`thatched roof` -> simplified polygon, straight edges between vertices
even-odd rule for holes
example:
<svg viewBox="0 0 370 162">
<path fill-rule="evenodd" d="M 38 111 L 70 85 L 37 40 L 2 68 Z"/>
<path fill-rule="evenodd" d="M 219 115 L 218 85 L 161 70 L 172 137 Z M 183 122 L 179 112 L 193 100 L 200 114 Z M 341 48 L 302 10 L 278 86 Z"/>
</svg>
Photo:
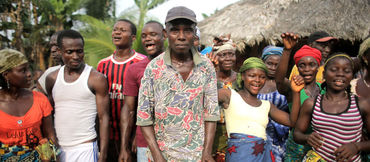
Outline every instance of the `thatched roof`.
<svg viewBox="0 0 370 162">
<path fill-rule="evenodd" d="M 343 39 L 352 41 L 364 39 L 370 32 L 370 0 L 244 0 L 230 5 L 226 7 L 210 17 L 197 24 L 201 31 L 201 43 L 208 45 L 212 43 L 213 37 L 222 34 L 226 34 L 230 33 L 233 40 L 238 41 L 242 40 L 247 45 L 251 46 L 264 40 L 274 45 L 280 38 L 280 34 L 284 32 L 294 32 L 303 36 L 307 36 L 314 31 L 323 30 L 336 37 Z"/>
</svg>

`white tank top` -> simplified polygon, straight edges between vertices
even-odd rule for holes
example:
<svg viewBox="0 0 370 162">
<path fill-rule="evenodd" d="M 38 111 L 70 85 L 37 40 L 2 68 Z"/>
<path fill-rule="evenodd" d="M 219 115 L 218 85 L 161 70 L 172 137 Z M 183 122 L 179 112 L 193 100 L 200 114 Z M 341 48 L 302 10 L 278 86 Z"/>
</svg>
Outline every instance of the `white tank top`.
<svg viewBox="0 0 370 162">
<path fill-rule="evenodd" d="M 227 109 L 224 109 L 225 115 L 226 127 L 229 138 L 231 133 L 239 133 L 256 136 L 261 138 L 266 139 L 266 127 L 268 123 L 268 116 L 270 108 L 270 102 L 266 100 L 261 100 L 262 104 L 258 107 L 254 107 L 246 103 L 240 95 L 235 91 L 231 89 L 231 94 L 229 106 Z"/>
<path fill-rule="evenodd" d="M 78 79 L 71 83 L 67 83 L 64 78 L 64 72 L 65 66 L 62 66 L 59 71 L 56 81 L 52 90 L 52 95 L 54 100 L 55 106 L 55 112 L 54 116 L 55 128 L 57 137 L 60 145 L 63 146 L 74 146 L 96 138 L 97 136 L 95 129 L 95 121 L 97 113 L 96 100 L 95 96 L 88 87 L 88 80 L 91 70 L 91 66 L 85 65 L 85 67 Z"/>
</svg>

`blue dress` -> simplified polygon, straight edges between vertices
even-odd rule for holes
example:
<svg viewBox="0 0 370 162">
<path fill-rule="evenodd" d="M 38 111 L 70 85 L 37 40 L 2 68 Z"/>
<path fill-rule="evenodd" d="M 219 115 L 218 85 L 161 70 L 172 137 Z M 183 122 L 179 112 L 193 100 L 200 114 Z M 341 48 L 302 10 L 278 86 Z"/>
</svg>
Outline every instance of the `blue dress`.
<svg viewBox="0 0 370 162">
<path fill-rule="evenodd" d="M 285 145 L 286 141 L 288 138 L 289 131 L 289 127 L 280 124 L 269 118 L 269 122 L 266 129 L 267 140 L 269 140 L 272 144 L 272 151 L 275 157 L 276 162 L 281 162 L 285 153 Z M 276 91 L 269 93 L 263 94 L 259 94 L 258 93 L 257 98 L 261 100 L 267 100 L 271 102 L 273 104 L 279 109 L 286 112 L 289 112 L 288 104 L 285 96 L 281 94 L 276 90 Z"/>
</svg>

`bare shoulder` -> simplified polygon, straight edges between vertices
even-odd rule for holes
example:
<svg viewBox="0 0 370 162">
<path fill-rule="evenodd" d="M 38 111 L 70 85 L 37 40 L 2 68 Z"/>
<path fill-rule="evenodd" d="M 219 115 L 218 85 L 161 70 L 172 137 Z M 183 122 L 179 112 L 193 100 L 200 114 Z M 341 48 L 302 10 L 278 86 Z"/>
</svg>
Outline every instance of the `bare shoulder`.
<svg viewBox="0 0 370 162">
<path fill-rule="evenodd" d="M 60 70 L 61 69 L 58 69 L 54 71 L 49 73 L 46 77 L 46 80 L 56 80 L 57 77 Z"/>
<path fill-rule="evenodd" d="M 91 69 L 91 70 L 88 81 L 88 85 L 90 89 L 93 93 L 97 92 L 106 91 L 108 87 L 107 86 L 107 81 L 104 75 L 96 70 L 95 69 Z"/>
<path fill-rule="evenodd" d="M 218 94 L 221 96 L 231 96 L 231 90 L 229 89 L 223 88 L 218 90 Z"/>
<path fill-rule="evenodd" d="M 302 110 L 306 111 L 310 111 L 310 113 L 313 108 L 315 100 L 315 98 L 309 98 L 305 100 L 302 105 Z"/>
<path fill-rule="evenodd" d="M 358 105 L 359 109 L 361 112 L 361 113 L 365 115 L 370 114 L 370 99 L 368 98 L 359 97 L 358 100 Z"/>
<path fill-rule="evenodd" d="M 104 81 L 102 80 L 106 81 L 106 80 L 105 76 L 101 73 L 94 69 L 92 69 L 90 73 L 90 75 L 89 79 L 93 79 L 93 81 Z"/>
</svg>

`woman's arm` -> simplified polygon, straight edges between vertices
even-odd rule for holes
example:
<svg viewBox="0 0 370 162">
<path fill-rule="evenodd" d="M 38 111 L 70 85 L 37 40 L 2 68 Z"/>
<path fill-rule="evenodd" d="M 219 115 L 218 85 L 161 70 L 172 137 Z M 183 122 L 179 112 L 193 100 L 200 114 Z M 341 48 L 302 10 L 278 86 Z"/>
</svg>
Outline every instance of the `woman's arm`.
<svg viewBox="0 0 370 162">
<path fill-rule="evenodd" d="M 297 42 L 298 38 L 298 36 L 297 34 L 289 33 L 283 33 L 281 36 L 283 40 L 284 46 L 284 48 L 282 56 L 279 64 L 278 65 L 275 76 L 277 89 L 278 89 L 279 93 L 285 95 L 288 99 L 288 103 L 290 100 L 290 90 L 291 92 L 289 81 L 286 77 L 285 79 L 286 74 L 288 69 L 289 61 L 290 56 L 292 47 L 294 47 Z"/>
<path fill-rule="evenodd" d="M 218 92 L 218 99 L 219 105 L 223 107 L 225 109 L 227 109 L 229 105 L 231 94 L 231 90 L 229 89 L 221 88 L 223 89 L 219 89 Z"/>
<path fill-rule="evenodd" d="M 322 144 L 322 137 L 318 134 L 314 132 L 310 134 L 306 134 L 303 132 L 306 132 L 309 126 L 311 121 L 313 108 L 314 100 L 315 99 L 308 98 L 303 104 L 301 110 L 299 114 L 299 117 L 296 123 L 294 133 L 294 141 L 299 144 L 306 144 L 306 143 L 315 148 L 319 148 Z"/>
<path fill-rule="evenodd" d="M 58 143 L 56 136 L 55 129 L 54 130 L 54 125 L 52 115 L 51 113 L 50 115 L 43 118 L 42 121 L 42 126 L 43 136 L 47 138 L 48 139 L 49 139 L 57 146 L 59 146 Z"/>
<path fill-rule="evenodd" d="M 290 119 L 292 123 L 292 127 L 294 127 L 298 118 L 299 113 L 301 105 L 300 95 L 300 91 L 304 88 L 304 81 L 302 77 L 303 76 L 297 75 L 299 76 L 293 76 L 291 81 L 292 93 L 292 98 L 293 96 L 292 103 L 292 108 L 290 114 Z"/>
<path fill-rule="evenodd" d="M 293 96 L 293 103 L 291 112 L 289 114 L 284 111 L 279 110 L 275 105 L 271 104 L 270 113 L 271 118 L 275 121 L 279 123 L 290 127 L 294 127 L 297 119 L 298 117 L 300 106 L 300 92 L 301 90 L 304 86 L 304 81 L 302 77 L 300 76 L 294 76 L 292 79 L 291 84 Z"/>
</svg>

